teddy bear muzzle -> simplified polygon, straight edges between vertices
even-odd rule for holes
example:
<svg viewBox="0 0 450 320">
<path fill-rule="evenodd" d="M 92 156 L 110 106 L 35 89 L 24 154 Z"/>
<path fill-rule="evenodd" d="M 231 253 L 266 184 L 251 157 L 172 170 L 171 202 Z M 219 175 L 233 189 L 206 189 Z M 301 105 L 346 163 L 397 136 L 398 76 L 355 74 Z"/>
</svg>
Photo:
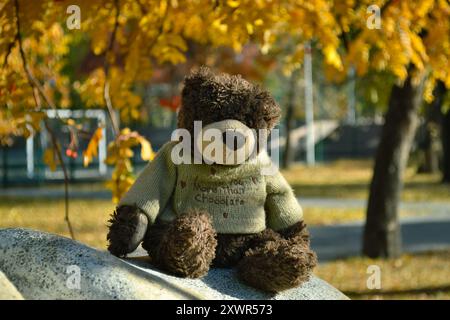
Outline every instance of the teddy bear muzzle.
<svg viewBox="0 0 450 320">
<path fill-rule="evenodd" d="M 240 121 L 232 119 L 228 119 L 222 121 L 214 122 L 202 128 L 196 138 L 195 146 L 202 156 L 206 164 L 236 165 L 242 164 L 256 154 L 255 149 L 256 145 L 255 132 Z"/>
</svg>

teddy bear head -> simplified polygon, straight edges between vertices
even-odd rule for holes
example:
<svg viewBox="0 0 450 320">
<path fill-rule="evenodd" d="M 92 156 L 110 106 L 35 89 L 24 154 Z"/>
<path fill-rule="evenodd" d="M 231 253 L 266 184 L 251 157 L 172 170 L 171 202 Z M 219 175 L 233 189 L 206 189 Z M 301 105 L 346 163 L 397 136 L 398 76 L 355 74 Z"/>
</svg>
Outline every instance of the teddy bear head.
<svg viewBox="0 0 450 320">
<path fill-rule="evenodd" d="M 280 108 L 268 91 L 264 90 L 260 86 L 249 83 L 239 75 L 215 74 L 207 67 L 202 67 L 192 72 L 185 78 L 182 93 L 182 101 L 178 116 L 178 127 L 186 129 L 193 133 L 194 121 L 202 121 L 202 125 L 205 126 L 215 122 L 231 119 L 239 121 L 251 129 L 266 129 L 271 130 L 279 120 L 281 112 Z"/>
<path fill-rule="evenodd" d="M 193 138 L 194 154 L 198 149 L 204 158 L 212 163 L 223 164 L 239 164 L 249 159 L 253 155 L 257 155 L 261 150 L 261 139 L 265 139 L 279 119 L 281 111 L 279 107 L 268 91 L 264 90 L 259 86 L 250 83 L 239 75 L 215 74 L 207 67 L 202 67 L 185 78 L 182 94 L 182 103 L 178 115 L 178 128 L 187 130 Z M 209 141 L 214 141 L 215 145 L 220 144 L 208 159 L 205 150 L 211 145 Z M 214 129 L 217 137 L 205 142 L 205 133 L 210 129 Z M 201 120 L 202 134 L 196 134 L 195 126 Z"/>
</svg>

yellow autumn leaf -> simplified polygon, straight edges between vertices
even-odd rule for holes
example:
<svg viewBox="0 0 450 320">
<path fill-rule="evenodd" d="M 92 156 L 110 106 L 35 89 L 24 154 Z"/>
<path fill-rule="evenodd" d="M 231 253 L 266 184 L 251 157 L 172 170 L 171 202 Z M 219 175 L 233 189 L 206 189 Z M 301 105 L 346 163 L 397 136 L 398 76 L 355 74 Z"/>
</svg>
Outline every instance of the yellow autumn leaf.
<svg viewBox="0 0 450 320">
<path fill-rule="evenodd" d="M 103 136 L 102 132 L 103 128 L 97 128 L 90 140 L 86 149 L 83 153 L 83 163 L 84 167 L 87 167 L 94 157 L 97 157 L 98 153 L 98 145 Z"/>
<path fill-rule="evenodd" d="M 254 33 L 254 28 L 252 24 L 251 23 L 247 23 L 246 26 L 248 34 L 250 34 L 250 35 Z"/>
<path fill-rule="evenodd" d="M 43 158 L 43 162 L 49 167 L 51 171 L 55 171 L 57 166 L 59 163 L 59 162 L 53 148 L 47 148 L 44 152 Z"/>
<path fill-rule="evenodd" d="M 144 137 L 140 136 L 139 139 L 138 139 L 141 146 L 141 157 L 143 160 L 150 161 L 154 159 L 155 154 L 151 146 L 150 142 L 146 139 Z"/>
<path fill-rule="evenodd" d="M 228 6 L 232 8 L 236 8 L 240 5 L 240 1 L 234 0 L 228 0 L 227 3 Z"/>
<path fill-rule="evenodd" d="M 342 62 L 340 57 L 335 48 L 331 46 L 326 46 L 323 51 L 325 56 L 326 63 L 333 66 L 338 70 L 341 71 L 343 68 Z"/>
<path fill-rule="evenodd" d="M 257 26 L 262 26 L 264 22 L 262 19 L 257 19 L 254 21 L 254 25 Z"/>
</svg>

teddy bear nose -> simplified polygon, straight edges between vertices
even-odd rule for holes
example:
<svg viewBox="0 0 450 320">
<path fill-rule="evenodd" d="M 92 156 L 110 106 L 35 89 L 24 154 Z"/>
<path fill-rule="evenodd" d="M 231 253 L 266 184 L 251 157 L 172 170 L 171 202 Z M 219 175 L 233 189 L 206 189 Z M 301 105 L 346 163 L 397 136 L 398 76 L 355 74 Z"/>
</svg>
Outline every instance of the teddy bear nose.
<svg viewBox="0 0 450 320">
<path fill-rule="evenodd" d="M 246 140 L 246 139 L 245 135 L 239 132 L 234 131 L 230 131 L 226 130 L 222 134 L 223 143 L 230 149 L 235 151 L 239 149 L 245 144 Z"/>
</svg>

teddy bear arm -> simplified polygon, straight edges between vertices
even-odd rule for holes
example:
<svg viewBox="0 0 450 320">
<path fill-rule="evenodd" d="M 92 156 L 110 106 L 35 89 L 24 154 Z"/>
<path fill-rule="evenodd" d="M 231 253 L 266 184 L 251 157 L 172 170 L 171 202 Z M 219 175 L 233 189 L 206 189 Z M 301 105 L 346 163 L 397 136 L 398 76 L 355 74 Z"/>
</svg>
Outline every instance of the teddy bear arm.
<svg viewBox="0 0 450 320">
<path fill-rule="evenodd" d="M 266 187 L 267 195 L 265 203 L 266 221 L 267 227 L 277 231 L 285 229 L 303 221 L 303 211 L 294 194 L 290 186 L 281 174 L 279 172 L 272 176 L 266 176 Z"/>
<path fill-rule="evenodd" d="M 141 210 L 148 218 L 149 224 L 153 224 L 156 220 L 160 213 L 164 211 L 175 189 L 177 173 L 177 169 L 171 158 L 171 153 L 174 143 L 170 142 L 164 145 L 159 151 L 156 156 L 145 168 L 140 174 L 132 186 L 120 201 L 119 206 L 127 205 L 128 206 L 135 206 Z"/>
<path fill-rule="evenodd" d="M 107 239 L 109 243 L 108 250 L 115 255 L 119 256 L 123 256 L 135 250 L 142 241 L 149 225 L 153 224 L 158 216 L 167 205 L 175 187 L 176 181 L 176 168 L 170 158 L 171 154 L 172 144 L 168 143 L 162 147 L 153 161 L 148 164 L 130 189 L 121 200 L 117 208 L 111 217 Z"/>
</svg>

